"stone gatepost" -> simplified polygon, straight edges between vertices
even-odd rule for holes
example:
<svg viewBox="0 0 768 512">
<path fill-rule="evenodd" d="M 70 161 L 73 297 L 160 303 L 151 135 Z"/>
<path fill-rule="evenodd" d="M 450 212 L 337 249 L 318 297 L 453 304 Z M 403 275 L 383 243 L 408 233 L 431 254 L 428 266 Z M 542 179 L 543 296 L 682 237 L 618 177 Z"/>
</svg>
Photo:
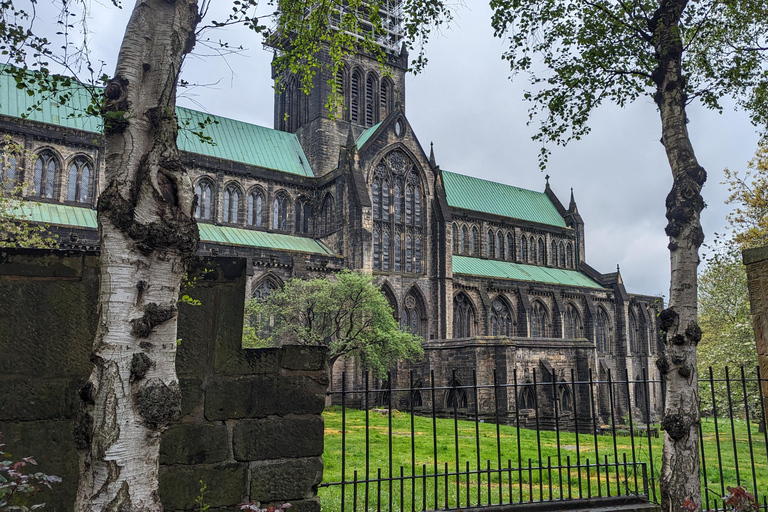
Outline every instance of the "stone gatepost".
<svg viewBox="0 0 768 512">
<path fill-rule="evenodd" d="M 761 392 L 765 409 L 765 417 L 768 418 L 768 247 L 754 248 L 742 251 L 743 262 L 747 269 L 748 285 L 758 361 L 761 376 L 763 380 Z"/>
</svg>

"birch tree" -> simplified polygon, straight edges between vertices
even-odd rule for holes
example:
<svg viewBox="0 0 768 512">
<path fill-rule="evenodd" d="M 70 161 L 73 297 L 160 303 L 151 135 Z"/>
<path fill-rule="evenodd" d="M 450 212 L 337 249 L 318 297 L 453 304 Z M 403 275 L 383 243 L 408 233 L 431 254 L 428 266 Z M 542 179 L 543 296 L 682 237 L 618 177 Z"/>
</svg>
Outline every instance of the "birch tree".
<svg viewBox="0 0 768 512">
<path fill-rule="evenodd" d="M 753 122 L 763 128 L 767 125 L 768 60 L 768 3 L 764 0 L 737 0 L 729 3 L 716 0 L 491 0 L 495 33 L 510 43 L 505 56 L 514 72 L 527 72 L 532 88 L 524 97 L 531 102 L 530 118 L 540 120 L 540 129 L 534 139 L 563 145 L 588 133 L 590 115 L 601 103 L 610 102 L 622 106 L 641 97 L 652 97 L 660 114 L 662 143 L 673 179 L 673 187 L 666 199 L 671 275 L 669 305 L 659 316 L 666 349 L 656 362 L 666 381 L 666 398 L 663 418 L 664 444 L 660 485 L 663 511 L 701 508 L 698 450 L 699 409 L 696 347 L 702 336 L 697 321 L 697 282 L 698 250 L 704 239 L 699 216 L 705 204 L 701 192 L 707 174 L 697 159 L 687 131 L 687 106 L 696 99 L 709 108 L 720 109 L 721 97 L 735 98 L 738 105 L 750 111 Z M 541 161 L 545 165 L 547 153 L 543 149 Z"/>
</svg>

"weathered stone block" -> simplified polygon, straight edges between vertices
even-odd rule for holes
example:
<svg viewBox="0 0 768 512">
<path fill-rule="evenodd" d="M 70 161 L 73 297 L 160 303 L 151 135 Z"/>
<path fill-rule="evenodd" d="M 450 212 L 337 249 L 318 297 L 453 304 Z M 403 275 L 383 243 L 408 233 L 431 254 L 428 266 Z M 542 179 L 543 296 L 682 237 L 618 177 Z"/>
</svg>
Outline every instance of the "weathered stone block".
<svg viewBox="0 0 768 512">
<path fill-rule="evenodd" d="M 321 416 L 291 416 L 282 418 L 268 418 L 257 420 L 244 420 L 235 425 L 233 435 L 234 456 L 236 460 L 247 461 L 274 459 L 288 457 L 309 457 L 322 455 L 323 449 L 324 422 Z"/>
<path fill-rule="evenodd" d="M 205 391 L 205 417 L 210 421 L 245 418 L 254 418 L 263 417 L 277 413 L 280 400 L 274 378 L 258 377 L 226 378 L 217 378 L 210 381 Z"/>
<path fill-rule="evenodd" d="M 278 501 L 294 504 L 293 500 L 312 498 L 316 493 L 317 486 L 322 480 L 323 463 L 321 457 L 252 462 L 251 467 L 251 499 L 262 503 Z"/>
<path fill-rule="evenodd" d="M 290 370 L 317 371 L 325 369 L 327 350 L 325 347 L 296 345 L 284 345 L 282 348 L 282 354 L 281 367 Z"/>
<path fill-rule="evenodd" d="M 236 506 L 243 502 L 246 482 L 246 466 L 241 464 L 218 464 L 220 465 L 174 466 L 161 466 L 159 482 L 159 492 L 164 510 L 192 510 L 196 508 L 195 500 L 200 494 L 201 482 L 207 486 L 205 497 L 206 504 L 213 508 L 217 507 Z"/>
<path fill-rule="evenodd" d="M 183 417 L 191 413 L 199 404 L 203 396 L 202 384 L 203 384 L 202 380 L 195 378 L 180 378 L 179 380 L 182 397 L 182 417 Z"/>
<path fill-rule="evenodd" d="M 176 424 L 163 434 L 160 447 L 160 463 L 168 465 L 173 464 L 197 464 L 223 462 L 228 457 L 228 434 L 226 425 L 184 424 Z"/>
<path fill-rule="evenodd" d="M 242 335 L 240 331 L 234 343 L 222 337 L 216 337 L 215 369 L 217 373 L 226 374 L 276 374 L 279 369 L 279 349 L 241 349 L 241 343 Z M 242 330 L 242 314 L 239 321 Z"/>
<path fill-rule="evenodd" d="M 204 376 L 206 369 L 206 365 L 209 358 L 209 344 L 215 335 L 215 322 L 210 310 L 214 307 L 216 294 L 215 289 L 206 287 L 197 287 L 187 292 L 195 299 L 201 301 L 201 306 L 193 306 L 183 303 L 179 305 L 178 336 L 182 341 L 177 350 L 176 361 L 176 368 L 178 376 Z"/>
<path fill-rule="evenodd" d="M 70 418 L 74 416 L 74 409 L 77 386 L 73 381 L 60 379 L 42 380 L 31 380 L 27 378 L 12 378 L 0 380 L 0 386 L 3 390 L 0 394 L 0 420 L 10 420 L 25 421 Z"/>
<path fill-rule="evenodd" d="M 328 387 L 328 375 L 324 373 L 317 377 L 304 376 L 291 376 L 279 377 L 277 382 L 278 414 L 282 415 L 289 414 L 321 414 L 325 406 L 325 394 Z M 257 393 L 258 389 L 253 391 Z"/>
</svg>

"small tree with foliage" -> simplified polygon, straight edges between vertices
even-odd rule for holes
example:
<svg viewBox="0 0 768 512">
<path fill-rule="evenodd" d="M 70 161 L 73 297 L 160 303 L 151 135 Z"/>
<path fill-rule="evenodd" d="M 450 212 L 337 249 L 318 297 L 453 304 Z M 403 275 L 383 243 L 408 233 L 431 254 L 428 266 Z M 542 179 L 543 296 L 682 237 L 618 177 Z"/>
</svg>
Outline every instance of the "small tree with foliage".
<svg viewBox="0 0 768 512">
<path fill-rule="evenodd" d="M 249 320 L 244 341 L 248 346 L 277 346 L 283 343 L 293 343 L 306 345 L 323 345 L 328 347 L 328 361 L 330 368 L 341 357 L 355 356 L 365 366 L 381 376 L 398 361 L 414 359 L 422 355 L 421 337 L 410 332 L 401 330 L 393 315 L 392 309 L 371 275 L 345 270 L 333 276 L 308 280 L 290 279 L 282 289 L 276 290 L 265 299 L 251 299 L 246 304 L 246 313 Z"/>
<path fill-rule="evenodd" d="M 727 219 L 734 230 L 733 241 L 743 249 L 764 246 L 768 246 L 768 138 L 763 138 L 760 142 L 754 158 L 749 162 L 748 167 L 743 176 L 737 171 L 731 171 L 725 168 L 726 184 L 729 188 L 730 195 L 726 203 L 736 205 L 735 210 L 728 215 Z"/>
</svg>

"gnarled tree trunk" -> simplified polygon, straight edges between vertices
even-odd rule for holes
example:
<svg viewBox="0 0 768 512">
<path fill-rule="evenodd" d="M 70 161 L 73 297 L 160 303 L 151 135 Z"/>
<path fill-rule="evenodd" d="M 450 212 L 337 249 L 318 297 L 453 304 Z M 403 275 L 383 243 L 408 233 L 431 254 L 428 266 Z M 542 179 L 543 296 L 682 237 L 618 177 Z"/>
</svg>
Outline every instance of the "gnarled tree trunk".
<svg viewBox="0 0 768 512">
<path fill-rule="evenodd" d="M 697 323 L 697 284 L 698 250 L 704 239 L 700 221 L 700 213 L 704 205 L 700 192 L 706 178 L 706 172 L 697 162 L 687 130 L 685 79 L 682 70 L 683 42 L 680 38 L 680 17 L 686 6 L 687 0 L 662 0 L 651 22 L 657 57 L 659 64 L 653 76 L 657 86 L 656 101 L 659 107 L 662 124 L 662 139 L 674 178 L 673 187 L 666 200 L 668 225 L 665 230 L 670 239 L 671 282 L 668 308 L 661 312 L 660 325 L 663 332 L 666 349 L 656 362 L 660 372 L 666 376 L 666 400 L 662 425 L 664 429 L 664 443 L 660 485 L 661 489 L 662 509 L 666 511 L 701 510 L 701 498 L 698 449 L 699 405 L 696 347 L 702 335 Z"/>
<path fill-rule="evenodd" d="M 188 259 L 194 255 L 199 236 L 194 218 L 195 198 L 191 181 L 180 161 L 176 144 L 177 122 L 175 115 L 176 86 L 183 56 L 193 48 L 198 17 L 197 0 L 137 0 L 121 46 L 115 75 L 106 88 L 103 112 L 106 146 L 106 187 L 99 200 L 98 209 L 100 244 L 100 318 L 93 349 L 94 369 L 87 385 L 80 392 L 84 403 L 75 432 L 82 466 L 75 510 L 127 510 L 162 511 L 157 489 L 160 435 L 179 416 L 181 396 L 175 370 L 178 293 Z"/>
</svg>

